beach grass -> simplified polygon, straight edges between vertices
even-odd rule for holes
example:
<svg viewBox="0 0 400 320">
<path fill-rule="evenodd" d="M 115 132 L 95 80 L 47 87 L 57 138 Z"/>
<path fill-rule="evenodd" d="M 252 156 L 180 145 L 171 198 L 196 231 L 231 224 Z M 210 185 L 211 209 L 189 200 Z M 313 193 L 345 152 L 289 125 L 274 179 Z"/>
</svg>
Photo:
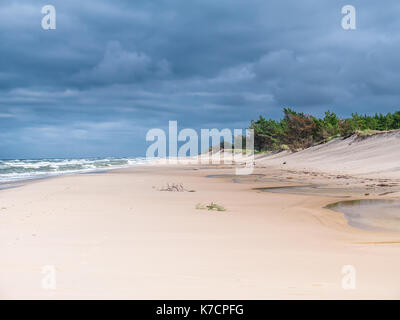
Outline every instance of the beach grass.
<svg viewBox="0 0 400 320">
<path fill-rule="evenodd" d="M 202 210 L 206 210 L 206 209 L 210 211 L 226 211 L 226 209 L 224 207 L 213 202 L 211 202 L 211 203 L 207 205 L 201 204 L 200 203 L 196 205 L 196 209 Z"/>
</svg>

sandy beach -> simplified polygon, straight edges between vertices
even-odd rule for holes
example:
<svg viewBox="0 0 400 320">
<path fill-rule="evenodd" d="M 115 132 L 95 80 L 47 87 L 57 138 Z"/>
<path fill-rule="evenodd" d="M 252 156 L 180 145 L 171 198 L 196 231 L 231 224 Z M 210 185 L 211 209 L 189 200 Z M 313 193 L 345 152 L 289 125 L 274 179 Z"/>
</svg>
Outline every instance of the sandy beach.
<svg viewBox="0 0 400 320">
<path fill-rule="evenodd" d="M 271 314 L 270 303 L 249 303 L 243 300 L 383 300 L 400 300 L 400 63 L 396 52 L 400 52 L 400 1 L 389 0 L 383 5 L 376 1 L 214 1 L 210 0 L 166 1 L 54 0 L 49 3 L 31 0 L 1 0 L 0 6 L 0 300 L 158 300 L 150 303 L 128 303 L 134 317 L 141 311 L 153 317 L 253 317 L 258 312 Z M 287 304 L 271 303 L 283 314 Z M 206 304 L 206 300 L 226 300 Z M 184 299 L 204 302 L 185 303 Z"/>
<path fill-rule="evenodd" d="M 317 181 L 349 188 L 362 183 L 362 179 L 340 178 L 332 179 L 327 175 L 311 175 L 307 172 L 280 169 L 258 164 L 252 176 L 233 182 L 231 176 L 235 171 L 228 167 L 181 165 L 147 165 L 95 174 L 81 174 L 34 181 L 19 187 L 0 191 L 0 299 L 247 299 L 396 299 L 400 297 L 400 236 L 394 233 L 370 231 L 350 227 L 342 214 L 325 208 L 327 204 L 342 200 L 340 196 L 264 192 L 255 188 L 302 184 Z M 356 289 L 347 291 L 342 288 L 342 268 L 345 264 L 356 267 Z M 55 266 L 57 285 L 55 289 L 42 289 L 43 266 Z M 159 191 L 168 183 L 181 183 L 189 191 L 179 192 Z M 227 211 L 196 210 L 196 205 L 211 203 L 222 205 Z M 369 197 L 396 198 L 398 191 L 386 195 Z M 350 199 L 367 198 L 362 194 L 352 194 Z M 228 175 L 211 178 L 207 175 Z"/>
</svg>

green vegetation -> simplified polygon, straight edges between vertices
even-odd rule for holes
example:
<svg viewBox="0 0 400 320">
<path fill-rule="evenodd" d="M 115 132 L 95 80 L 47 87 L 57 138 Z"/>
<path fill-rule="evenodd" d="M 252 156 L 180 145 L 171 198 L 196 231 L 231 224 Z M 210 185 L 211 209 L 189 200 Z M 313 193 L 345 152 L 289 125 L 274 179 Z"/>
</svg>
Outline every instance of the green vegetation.
<svg viewBox="0 0 400 320">
<path fill-rule="evenodd" d="M 196 209 L 204 210 L 206 209 L 211 210 L 222 211 L 226 211 L 226 210 L 223 206 L 216 204 L 212 202 L 208 205 L 198 204 L 196 205 Z"/>
<path fill-rule="evenodd" d="M 353 114 L 351 118 L 340 119 L 336 114 L 330 111 L 325 112 L 325 118 L 317 118 L 313 116 L 300 113 L 285 107 L 283 120 L 277 121 L 270 119 L 268 120 L 262 116 L 256 121 L 251 122 L 250 129 L 255 129 L 254 146 L 257 152 L 270 151 L 274 151 L 288 149 L 292 151 L 296 151 L 307 148 L 316 144 L 327 142 L 337 137 L 348 137 L 356 133 L 363 135 L 369 135 L 381 131 L 400 129 L 400 110 L 394 113 L 382 114 L 376 114 L 372 116 Z"/>
</svg>

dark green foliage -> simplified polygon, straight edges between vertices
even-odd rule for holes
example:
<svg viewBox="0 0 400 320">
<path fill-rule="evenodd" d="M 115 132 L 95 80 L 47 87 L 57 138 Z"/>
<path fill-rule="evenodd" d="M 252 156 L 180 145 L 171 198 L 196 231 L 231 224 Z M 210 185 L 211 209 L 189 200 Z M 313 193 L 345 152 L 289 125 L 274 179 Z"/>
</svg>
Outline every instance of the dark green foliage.
<svg viewBox="0 0 400 320">
<path fill-rule="evenodd" d="M 281 143 L 281 138 L 284 133 L 283 121 L 279 122 L 272 120 L 267 120 L 261 116 L 255 123 L 253 120 L 250 126 L 250 129 L 254 129 L 254 146 L 256 150 L 278 150 Z"/>
<path fill-rule="evenodd" d="M 283 110 L 285 116 L 280 121 L 268 120 L 262 116 L 256 121 L 251 122 L 250 129 L 254 129 L 254 146 L 257 151 L 273 151 L 282 149 L 286 146 L 293 151 L 303 149 L 311 146 L 316 143 L 321 143 L 338 136 L 347 137 L 358 131 L 375 130 L 380 131 L 400 129 L 400 110 L 394 113 L 382 114 L 376 114 L 372 116 L 353 114 L 351 118 L 341 119 L 334 113 L 328 110 L 325 114 L 324 118 L 319 118 L 300 113 L 288 108 Z"/>
</svg>

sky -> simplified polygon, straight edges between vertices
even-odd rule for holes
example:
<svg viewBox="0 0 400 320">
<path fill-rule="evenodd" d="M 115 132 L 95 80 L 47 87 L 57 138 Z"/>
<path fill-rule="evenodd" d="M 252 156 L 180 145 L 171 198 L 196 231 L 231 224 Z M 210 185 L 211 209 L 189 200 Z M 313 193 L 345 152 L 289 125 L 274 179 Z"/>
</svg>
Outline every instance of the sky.
<svg viewBox="0 0 400 320">
<path fill-rule="evenodd" d="M 168 121 L 177 120 L 179 129 L 245 128 L 261 115 L 268 118 L 280 119 L 284 106 L 321 117 L 328 108 L 343 117 L 355 112 L 367 114 L 400 110 L 400 1 L 386 0 L 383 4 L 375 0 L 291 0 L 126 0 L 45 0 L 1 0 L 0 5 L 0 158 L 34 158 L 126 156 L 143 156 L 151 143 L 145 140 L 147 131 L 152 128 L 166 129 Z M 356 10 L 356 30 L 343 30 L 341 8 L 352 4 Z M 42 29 L 42 7 L 49 4 L 56 8 L 56 30 Z"/>
</svg>

